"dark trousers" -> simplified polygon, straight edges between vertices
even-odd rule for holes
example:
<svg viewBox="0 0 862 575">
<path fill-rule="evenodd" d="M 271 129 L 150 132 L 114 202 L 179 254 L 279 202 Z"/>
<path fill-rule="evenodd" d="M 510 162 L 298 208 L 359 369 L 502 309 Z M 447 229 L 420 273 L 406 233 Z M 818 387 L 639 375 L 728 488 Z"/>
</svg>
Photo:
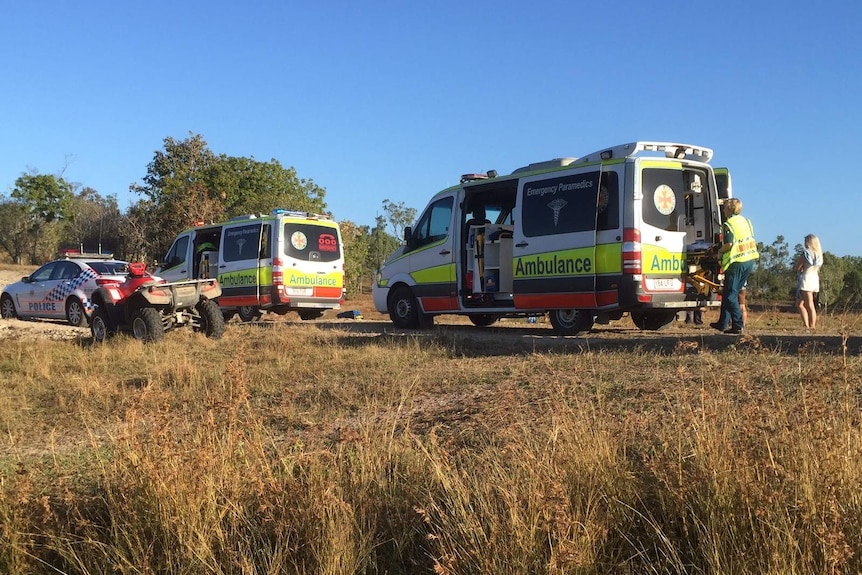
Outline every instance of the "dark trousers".
<svg viewBox="0 0 862 575">
<path fill-rule="evenodd" d="M 719 324 L 721 329 L 743 329 L 743 318 L 739 300 L 739 293 L 745 285 L 754 266 L 754 260 L 750 261 L 731 263 L 724 271 L 724 284 L 720 311 Z"/>
</svg>

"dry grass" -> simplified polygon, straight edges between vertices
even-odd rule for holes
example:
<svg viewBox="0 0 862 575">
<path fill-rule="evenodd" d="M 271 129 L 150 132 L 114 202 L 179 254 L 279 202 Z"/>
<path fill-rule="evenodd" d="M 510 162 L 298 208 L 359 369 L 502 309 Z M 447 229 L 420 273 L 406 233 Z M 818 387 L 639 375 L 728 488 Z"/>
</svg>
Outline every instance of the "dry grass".
<svg viewBox="0 0 862 575">
<path fill-rule="evenodd" d="M 616 327 L 590 338 L 551 338 L 545 326 L 478 329 L 455 325 L 409 334 L 362 328 L 366 324 L 275 322 L 253 327 L 233 323 L 221 342 L 178 331 L 153 346 L 122 337 L 99 347 L 85 339 L 66 341 L 3 340 L 0 350 L 0 572 L 11 573 L 704 573 L 857 573 L 862 571 L 862 364 L 853 316 L 845 316 L 830 335 L 813 338 L 770 334 L 739 339 L 695 330 L 650 338 Z"/>
</svg>

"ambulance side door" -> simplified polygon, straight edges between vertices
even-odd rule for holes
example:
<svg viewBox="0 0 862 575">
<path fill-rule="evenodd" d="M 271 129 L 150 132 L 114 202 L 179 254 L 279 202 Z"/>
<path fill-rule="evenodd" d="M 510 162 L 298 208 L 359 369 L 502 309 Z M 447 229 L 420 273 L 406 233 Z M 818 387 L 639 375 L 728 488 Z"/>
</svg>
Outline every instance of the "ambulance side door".
<svg viewBox="0 0 862 575">
<path fill-rule="evenodd" d="M 218 279 L 223 292 L 218 301 L 221 307 L 240 306 L 258 306 L 260 295 L 259 272 L 259 261 L 262 227 L 262 221 L 244 221 L 240 223 L 227 224 L 223 228 L 220 242 L 218 270 Z"/>
<path fill-rule="evenodd" d="M 455 198 L 454 193 L 438 199 L 428 206 L 414 226 L 405 252 L 409 258 L 410 275 L 415 283 L 413 287 L 414 293 L 425 312 L 442 311 L 456 309 L 458 305 L 455 266 L 455 254 L 454 239 L 456 235 Z"/>
<path fill-rule="evenodd" d="M 513 268 L 515 307 L 521 309 L 595 309 L 596 253 L 596 208 L 600 179 L 599 166 L 527 177 L 521 181 L 515 213 L 516 228 L 514 233 Z"/>
<path fill-rule="evenodd" d="M 186 280 L 191 278 L 194 264 L 191 252 L 192 243 L 191 238 L 193 232 L 189 231 L 179 235 L 175 240 L 160 264 L 160 268 L 156 272 L 157 276 L 169 282 Z"/>
</svg>

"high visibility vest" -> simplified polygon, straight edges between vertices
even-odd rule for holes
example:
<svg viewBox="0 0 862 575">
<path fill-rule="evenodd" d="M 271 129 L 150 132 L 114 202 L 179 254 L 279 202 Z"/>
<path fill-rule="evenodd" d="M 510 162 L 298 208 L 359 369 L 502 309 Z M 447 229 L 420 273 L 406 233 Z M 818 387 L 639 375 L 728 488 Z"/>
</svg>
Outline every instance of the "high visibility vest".
<svg viewBox="0 0 862 575">
<path fill-rule="evenodd" d="M 733 244 L 730 250 L 722 254 L 722 267 L 726 269 L 731 263 L 751 261 L 759 258 L 756 243 L 753 232 L 753 227 L 749 219 L 739 215 L 734 215 L 726 220 L 725 224 L 733 236 Z"/>
</svg>

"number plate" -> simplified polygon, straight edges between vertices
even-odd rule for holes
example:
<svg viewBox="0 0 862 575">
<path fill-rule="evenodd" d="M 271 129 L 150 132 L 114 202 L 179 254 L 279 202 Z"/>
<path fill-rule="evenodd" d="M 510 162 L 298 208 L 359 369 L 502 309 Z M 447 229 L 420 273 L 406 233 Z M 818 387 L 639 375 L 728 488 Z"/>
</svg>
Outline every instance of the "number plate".
<svg viewBox="0 0 862 575">
<path fill-rule="evenodd" d="M 287 294 L 291 296 L 313 296 L 313 288 L 287 288 Z"/>
<path fill-rule="evenodd" d="M 682 291 L 683 285 L 679 278 L 645 278 L 645 286 L 648 291 Z"/>
</svg>

